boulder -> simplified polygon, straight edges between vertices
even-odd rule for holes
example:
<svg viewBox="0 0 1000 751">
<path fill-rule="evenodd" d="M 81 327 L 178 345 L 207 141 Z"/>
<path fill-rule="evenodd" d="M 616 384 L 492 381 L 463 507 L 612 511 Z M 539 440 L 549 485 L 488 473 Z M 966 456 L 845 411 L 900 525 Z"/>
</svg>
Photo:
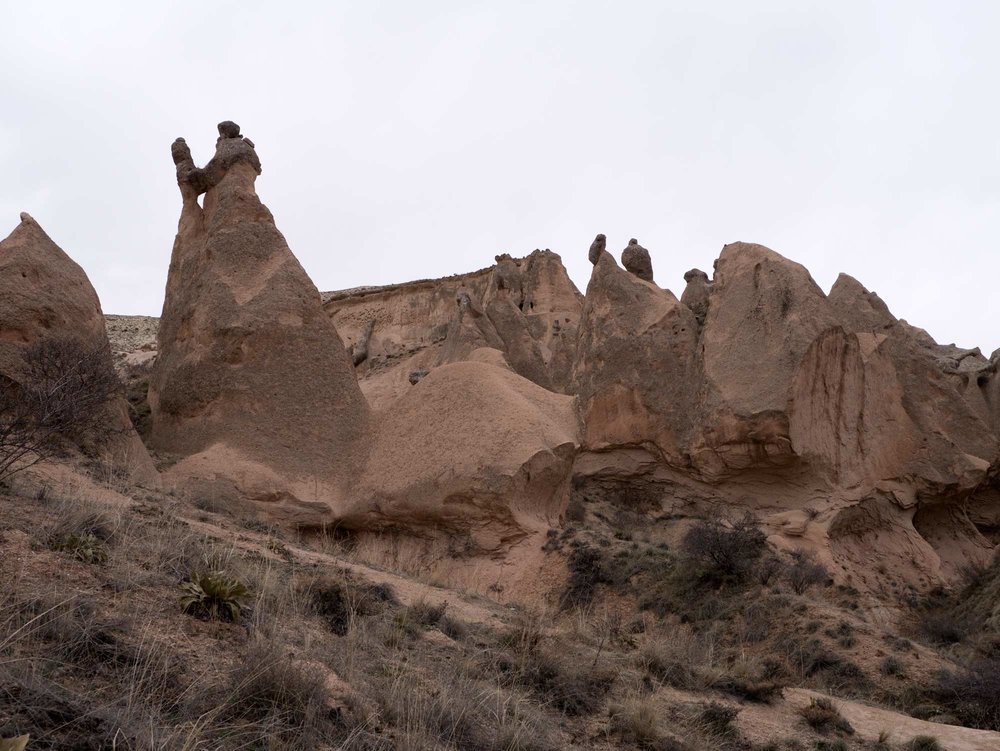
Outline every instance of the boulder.
<svg viewBox="0 0 1000 751">
<path fill-rule="evenodd" d="M 653 273 L 651 259 L 648 250 L 638 244 L 637 240 L 633 238 L 629 242 L 628 246 L 622 251 L 621 256 L 622 264 L 626 270 L 643 280 L 649 282 L 653 282 Z"/>
<path fill-rule="evenodd" d="M 703 325 L 707 317 L 710 301 L 711 283 L 706 273 L 698 269 L 691 269 L 683 275 L 686 285 L 680 301 L 692 310 L 699 325 Z"/>
</svg>

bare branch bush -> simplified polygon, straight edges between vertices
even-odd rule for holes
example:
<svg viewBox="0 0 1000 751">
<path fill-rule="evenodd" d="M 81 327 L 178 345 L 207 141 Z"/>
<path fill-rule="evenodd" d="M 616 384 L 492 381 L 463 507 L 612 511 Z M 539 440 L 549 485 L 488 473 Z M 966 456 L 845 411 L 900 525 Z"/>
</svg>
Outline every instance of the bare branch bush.
<svg viewBox="0 0 1000 751">
<path fill-rule="evenodd" d="M 92 348 L 75 339 L 64 338 L 41 341 L 25 348 L 22 353 L 22 364 L 19 372 L 0 377 L 0 481 L 64 450 L 69 443 L 82 448 L 100 446 L 120 430 L 109 410 L 109 402 L 123 390 L 114 368 L 107 344 Z"/>
</svg>

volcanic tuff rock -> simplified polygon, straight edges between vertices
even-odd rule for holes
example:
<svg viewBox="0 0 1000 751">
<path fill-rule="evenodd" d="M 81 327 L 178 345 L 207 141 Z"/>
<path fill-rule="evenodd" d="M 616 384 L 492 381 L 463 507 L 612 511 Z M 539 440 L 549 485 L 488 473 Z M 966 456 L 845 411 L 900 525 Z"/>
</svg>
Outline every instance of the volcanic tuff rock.
<svg viewBox="0 0 1000 751">
<path fill-rule="evenodd" d="M 288 514 L 316 508 L 304 501 L 320 496 L 338 498 L 364 456 L 370 428 L 368 407 L 357 385 L 351 362 L 332 322 L 323 312 L 319 293 L 294 256 L 254 189 L 261 165 L 252 144 L 227 122 L 220 125 L 215 157 L 202 170 L 196 167 L 182 138 L 172 148 L 183 205 L 171 261 L 158 337 L 159 352 L 150 381 L 149 398 L 153 423 L 151 441 L 154 447 L 182 459 L 169 473 L 177 481 L 205 492 L 244 495 L 259 501 L 285 501 Z"/>
<path fill-rule="evenodd" d="M 626 270 L 643 280 L 649 282 L 653 282 L 653 272 L 651 258 L 647 249 L 638 244 L 637 240 L 633 238 L 629 242 L 628 246 L 622 251 L 621 256 L 622 264 Z"/>
<path fill-rule="evenodd" d="M 894 318 L 881 300 L 848 277 L 841 277 L 827 298 L 803 267 L 759 245 L 736 243 L 723 248 L 712 283 L 697 270 L 688 273 L 684 301 L 620 269 L 606 252 L 596 262 L 586 296 L 574 373 L 584 421 L 583 451 L 577 458 L 574 485 L 590 501 L 603 494 L 653 497 L 669 507 L 694 505 L 757 508 L 785 544 L 812 546 L 835 570 L 872 572 L 871 557 L 879 558 L 902 578 L 922 586 L 953 574 L 964 561 L 979 559 L 992 545 L 988 538 L 1000 517 L 993 481 L 998 439 L 991 426 L 990 379 L 986 362 L 977 352 L 936 345 L 924 332 Z"/>
<path fill-rule="evenodd" d="M 105 349 L 110 363 L 111 355 L 99 299 L 83 269 L 55 244 L 36 221 L 26 213 L 22 213 L 20 223 L 0 245 L 0 374 L 16 381 L 21 368 L 23 348 L 42 340 L 69 339 L 78 341 L 87 352 Z M 103 447 L 109 461 L 128 472 L 139 482 L 155 482 L 157 475 L 147 451 L 132 428 L 124 398 L 119 398 L 109 405 L 108 419 L 116 433 L 108 446 Z"/>
<path fill-rule="evenodd" d="M 596 503 L 627 504 L 655 520 L 702 513 L 758 512 L 778 545 L 811 549 L 835 572 L 861 587 L 877 588 L 883 573 L 926 587 L 953 576 L 965 562 L 980 560 L 1000 539 L 1000 488 L 997 431 L 1000 419 L 999 357 L 936 343 L 926 332 L 895 318 L 878 296 L 843 274 L 826 296 L 803 267 L 758 244 L 734 243 L 723 247 L 712 279 L 697 268 L 686 273 L 682 299 L 653 283 L 650 255 L 633 241 L 618 266 L 601 234 L 588 249 L 593 268 L 585 298 L 574 288 L 557 254 L 539 249 L 523 258 L 499 254 L 494 266 L 461 276 L 329 293 L 323 303 L 253 190 L 260 166 L 253 146 L 228 122 L 221 125 L 216 157 L 199 170 L 182 139 L 172 146 L 183 202 L 148 399 L 153 415 L 152 444 L 178 459 L 169 476 L 200 491 L 272 501 L 269 513 L 304 523 L 333 523 L 357 532 L 391 529 L 415 536 L 466 540 L 468 550 L 500 558 L 533 547 L 566 512 Z"/>
<path fill-rule="evenodd" d="M 356 363 L 361 387 L 375 410 L 382 410 L 410 389 L 409 374 L 447 364 L 480 357 L 482 348 L 498 350 L 501 360 L 519 374 L 548 389 L 564 393 L 568 387 L 576 343 L 576 330 L 583 299 L 567 275 L 558 254 L 538 249 L 523 259 L 504 254 L 496 257 L 497 265 L 472 273 L 441 279 L 331 293 L 324 307 L 350 347 L 364 346 L 368 354 Z"/>
<path fill-rule="evenodd" d="M 558 521 L 565 508 L 569 489 L 569 474 L 578 442 L 578 425 L 572 397 L 552 393 L 499 365 L 478 361 L 465 361 L 434 367 L 379 417 L 372 455 L 354 493 L 358 501 L 337 512 L 338 524 L 347 529 L 401 528 L 422 535 L 444 532 L 466 539 L 470 550 L 500 555 L 533 532 L 542 533 Z"/>
</svg>

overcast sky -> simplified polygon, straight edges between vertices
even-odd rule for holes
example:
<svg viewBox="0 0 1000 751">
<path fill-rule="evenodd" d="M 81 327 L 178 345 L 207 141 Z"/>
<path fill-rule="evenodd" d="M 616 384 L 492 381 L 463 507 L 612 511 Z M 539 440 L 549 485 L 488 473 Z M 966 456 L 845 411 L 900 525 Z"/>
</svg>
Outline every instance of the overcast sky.
<svg viewBox="0 0 1000 751">
<path fill-rule="evenodd" d="M 651 251 L 657 283 L 681 294 L 685 269 L 709 270 L 725 242 L 756 241 L 806 265 L 825 291 L 843 270 L 880 294 L 896 315 L 927 329 L 940 342 L 999 348 L 1000 108 L 1000 2 L 513 2 L 387 2 L 33 3 L 0 1 L 4 28 L 0 57 L 0 238 L 28 211 L 89 274 L 107 312 L 158 315 L 180 206 L 169 145 L 184 135 L 200 165 L 212 156 L 218 121 L 232 118 L 255 143 L 264 167 L 257 190 L 318 288 L 328 290 L 438 276 L 486 267 L 500 251 L 522 256 L 537 247 L 558 251 L 582 291 L 590 275 L 587 251 L 595 233 L 604 232 L 615 255 L 634 236 Z"/>
</svg>

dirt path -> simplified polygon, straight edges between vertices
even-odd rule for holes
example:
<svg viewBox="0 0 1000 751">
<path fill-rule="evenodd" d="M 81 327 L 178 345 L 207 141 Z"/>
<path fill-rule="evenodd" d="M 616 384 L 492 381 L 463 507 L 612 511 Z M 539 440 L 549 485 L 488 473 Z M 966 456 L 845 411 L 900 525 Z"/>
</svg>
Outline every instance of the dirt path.
<svg viewBox="0 0 1000 751">
<path fill-rule="evenodd" d="M 484 625 L 494 628 L 502 628 L 512 612 L 511 608 L 480 598 L 462 595 L 451 590 L 415 581 L 405 577 L 333 555 L 304 548 L 287 541 L 281 541 L 284 548 L 295 562 L 301 565 L 317 564 L 345 569 L 369 582 L 389 585 L 403 606 L 423 601 L 435 606 L 446 602 L 448 613 L 458 619 L 467 623 Z M 266 546 L 269 538 L 265 535 L 245 530 L 239 531 L 179 514 L 177 518 L 189 524 L 190 528 L 207 535 L 231 541 L 236 547 L 279 560 L 280 556 Z"/>
</svg>

